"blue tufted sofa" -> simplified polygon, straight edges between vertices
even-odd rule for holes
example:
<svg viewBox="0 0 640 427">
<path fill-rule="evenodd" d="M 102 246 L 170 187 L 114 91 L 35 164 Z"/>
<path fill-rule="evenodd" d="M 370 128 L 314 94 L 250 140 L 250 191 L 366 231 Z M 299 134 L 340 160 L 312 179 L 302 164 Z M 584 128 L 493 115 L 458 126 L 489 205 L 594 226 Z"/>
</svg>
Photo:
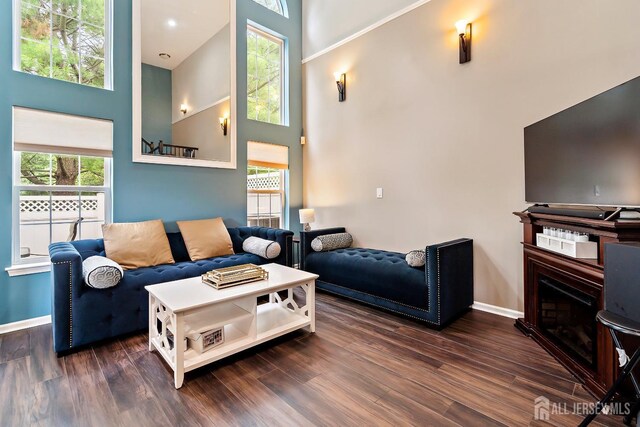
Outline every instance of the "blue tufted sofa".
<svg viewBox="0 0 640 427">
<path fill-rule="evenodd" d="M 320 275 L 316 283 L 317 288 L 422 321 L 439 330 L 468 310 L 473 303 L 473 241 L 469 239 L 460 239 L 426 247 L 427 260 L 425 268 L 412 268 L 405 262 L 405 254 L 380 250 L 357 248 L 340 249 L 326 252 L 314 252 L 311 248 L 311 240 L 320 235 L 345 232 L 345 228 L 332 228 L 301 233 L 301 269 Z"/>
<path fill-rule="evenodd" d="M 82 260 L 97 255 L 105 256 L 103 240 L 84 240 L 67 243 L 57 243 L 50 245 L 49 249 L 52 265 L 52 314 L 54 349 L 57 354 L 91 343 L 148 328 L 148 294 L 143 286 L 198 276 L 213 269 L 248 263 L 261 264 L 273 262 L 291 266 L 293 232 L 260 227 L 228 228 L 236 254 L 191 262 L 181 233 L 167 233 L 175 264 L 127 270 L 122 280 L 116 287 L 104 290 L 90 288 L 83 283 Z M 242 245 L 244 240 L 251 236 L 277 241 L 282 249 L 280 256 L 272 260 L 267 260 L 256 255 L 243 252 Z"/>
</svg>

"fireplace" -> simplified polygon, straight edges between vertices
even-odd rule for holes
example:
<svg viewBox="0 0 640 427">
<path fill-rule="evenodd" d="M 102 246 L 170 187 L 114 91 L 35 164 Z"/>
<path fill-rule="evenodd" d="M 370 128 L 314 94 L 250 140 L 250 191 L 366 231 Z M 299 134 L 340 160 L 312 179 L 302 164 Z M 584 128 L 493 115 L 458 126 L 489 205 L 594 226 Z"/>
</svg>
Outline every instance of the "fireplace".
<svg viewBox="0 0 640 427">
<path fill-rule="evenodd" d="M 553 278 L 540 274 L 538 278 L 538 305 L 539 327 L 543 334 L 585 366 L 597 371 L 597 336 L 596 315 L 598 311 L 597 299 Z"/>
<path fill-rule="evenodd" d="M 604 278 L 605 248 L 609 243 L 630 242 L 640 242 L 640 221 L 622 220 L 598 220 L 528 212 L 516 212 L 523 226 L 524 317 L 516 320 L 516 326 L 536 341 L 584 384 L 586 388 L 600 398 L 614 382 L 620 370 L 616 350 L 607 328 L 594 320 L 598 310 L 604 309 Z M 536 245 L 538 232 L 542 234 L 545 226 L 590 234 L 590 240 L 598 244 L 597 259 L 574 258 L 547 250 Z M 635 348 L 631 341 L 626 347 Z"/>
</svg>

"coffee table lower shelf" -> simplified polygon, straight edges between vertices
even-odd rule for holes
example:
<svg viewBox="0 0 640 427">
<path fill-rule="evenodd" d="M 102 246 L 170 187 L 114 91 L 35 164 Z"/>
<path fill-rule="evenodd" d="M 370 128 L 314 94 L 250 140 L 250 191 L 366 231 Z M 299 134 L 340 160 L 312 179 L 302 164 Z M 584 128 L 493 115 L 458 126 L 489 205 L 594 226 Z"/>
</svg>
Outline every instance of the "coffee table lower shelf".
<svg viewBox="0 0 640 427">
<path fill-rule="evenodd" d="M 225 342 L 217 347 L 199 354 L 192 348 L 184 352 L 184 372 L 188 372 L 249 348 L 310 325 L 311 321 L 305 317 L 291 312 L 287 309 L 276 304 L 266 304 L 257 307 L 258 313 L 258 325 L 256 337 L 252 337 L 232 324 L 225 325 Z M 159 337 L 153 337 L 151 342 L 163 359 L 175 370 L 175 365 L 173 361 L 172 350 L 164 348 Z"/>
</svg>

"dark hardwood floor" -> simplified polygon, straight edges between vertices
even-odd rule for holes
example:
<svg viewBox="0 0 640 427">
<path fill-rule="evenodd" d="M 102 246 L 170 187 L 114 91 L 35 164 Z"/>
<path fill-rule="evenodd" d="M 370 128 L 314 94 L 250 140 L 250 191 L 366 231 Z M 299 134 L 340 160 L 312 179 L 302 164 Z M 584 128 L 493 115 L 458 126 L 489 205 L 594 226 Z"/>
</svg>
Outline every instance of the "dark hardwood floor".
<svg viewBox="0 0 640 427">
<path fill-rule="evenodd" d="M 5 426 L 41 425 L 79 426 L 274 425 L 304 426 L 437 425 L 546 425 L 575 426 L 582 418 L 575 415 L 552 415 L 548 422 L 534 421 L 534 399 L 543 395 L 559 405 L 594 401 L 569 373 L 536 344 L 515 329 L 511 320 L 480 312 L 471 312 L 443 331 L 437 332 L 408 320 L 325 294 L 319 294 L 317 300 L 317 333 L 298 332 L 230 359 L 187 374 L 183 388 L 175 391 L 171 372 L 156 353 L 148 353 L 145 333 L 113 341 L 60 358 L 52 352 L 50 325 L 0 336 L 0 425 Z M 621 425 L 620 418 L 600 415 L 594 425 Z"/>
</svg>

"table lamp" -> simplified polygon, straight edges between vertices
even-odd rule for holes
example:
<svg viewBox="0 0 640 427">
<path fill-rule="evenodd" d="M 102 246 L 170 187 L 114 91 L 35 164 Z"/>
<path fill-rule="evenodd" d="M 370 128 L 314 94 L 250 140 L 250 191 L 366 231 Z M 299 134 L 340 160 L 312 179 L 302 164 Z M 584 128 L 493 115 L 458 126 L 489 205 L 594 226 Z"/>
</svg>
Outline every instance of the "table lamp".
<svg viewBox="0 0 640 427">
<path fill-rule="evenodd" d="M 300 209 L 299 213 L 300 219 L 300 223 L 304 225 L 304 231 L 310 231 L 311 229 L 309 223 L 311 223 L 315 222 L 315 213 L 314 209 Z"/>
</svg>

